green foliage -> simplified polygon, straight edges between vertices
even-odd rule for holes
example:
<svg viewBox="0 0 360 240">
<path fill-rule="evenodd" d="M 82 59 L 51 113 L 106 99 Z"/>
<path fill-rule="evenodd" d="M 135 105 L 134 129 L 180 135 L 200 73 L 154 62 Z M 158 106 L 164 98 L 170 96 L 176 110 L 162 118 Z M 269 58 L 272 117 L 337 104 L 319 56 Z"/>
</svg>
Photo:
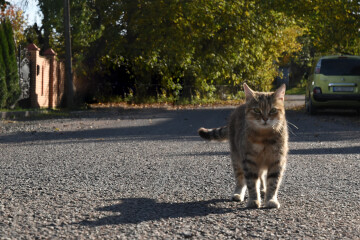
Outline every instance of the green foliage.
<svg viewBox="0 0 360 240">
<path fill-rule="evenodd" d="M 6 81 L 8 81 L 9 71 L 10 73 L 9 65 L 7 64 L 9 60 L 9 49 L 7 39 L 8 39 L 6 35 L 5 29 L 5 25 L 3 21 L 1 21 L 0 24 L 0 45 L 2 49 L 2 57 L 5 64 L 5 67 Z"/>
<path fill-rule="evenodd" d="M 356 54 L 360 55 L 360 32 L 359 34 L 360 24 L 359 17 L 360 5 L 360 1 L 349 1 L 345 0 L 333 1 L 318 1 L 314 4 L 312 4 L 311 9 L 314 14 L 311 19 L 311 23 L 309 27 L 314 45 L 318 50 L 320 52 L 328 52 L 333 53 L 338 52 Z"/>
<path fill-rule="evenodd" d="M 86 61 L 85 56 L 88 51 L 90 51 L 90 44 L 99 38 L 102 33 L 102 26 L 98 24 L 98 20 L 95 17 L 96 8 L 94 7 L 95 1 L 83 0 L 70 1 L 71 15 L 71 28 L 72 50 L 73 63 L 75 64 L 75 70 L 81 71 L 82 66 Z M 65 54 L 64 39 L 63 8 L 63 1 L 49 0 L 39 0 L 39 7 L 44 16 L 42 23 L 42 27 L 44 31 L 43 41 L 40 46 L 43 51 L 50 47 L 58 54 L 59 58 L 64 58 Z"/>
<path fill-rule="evenodd" d="M 2 42 L 5 38 L 5 35 L 3 29 L 2 24 L 0 24 L 0 65 L 0 108 L 4 108 L 5 107 L 8 93 L 7 92 L 6 78 L 5 65 L 3 58 L 3 47 Z"/>
<path fill-rule="evenodd" d="M 7 104 L 9 106 L 11 106 L 16 103 L 21 93 L 19 82 L 19 79 L 17 66 L 16 53 L 14 37 L 12 27 L 10 22 L 6 20 L 5 21 L 2 25 L 3 25 L 4 32 L 7 39 L 8 53 L 4 59 L 6 59 L 5 63 L 6 67 L 6 81 L 8 93 Z"/>
<path fill-rule="evenodd" d="M 5 72 L 5 84 L 4 82 L 4 78 L 2 77 L 0 84 L 2 96 L 0 102 L 1 106 L 4 107 L 4 104 L 9 107 L 15 104 L 20 94 L 19 77 L 18 79 L 17 65 L 15 51 L 15 47 L 12 29 L 10 22 L 5 20 L 0 23 L 0 42 L 2 59 L 0 63 L 1 68 L 0 72 L 0 76 L 4 76 Z M 4 98 L 6 99 L 6 103 L 4 103 Z"/>
<path fill-rule="evenodd" d="M 71 4 L 71 15 L 73 56 L 78 77 L 93 79 L 110 89 L 104 79 L 121 68 L 125 68 L 127 73 L 127 81 L 131 81 L 132 89 L 128 90 L 127 98 L 136 99 L 147 98 L 153 85 L 158 87 L 151 97 L 162 99 L 172 99 L 177 102 L 183 97 L 190 99 L 215 98 L 218 90 L 217 86 L 226 85 L 236 87 L 245 82 L 257 90 L 270 90 L 274 79 L 278 74 L 277 67 L 295 64 L 304 72 L 313 55 L 335 52 L 345 52 L 360 55 L 359 20 L 359 2 L 344 0 L 333 1 L 319 0 L 300 0 L 296 1 L 276 0 L 189 0 L 185 1 L 175 0 L 125 0 L 121 1 L 107 0 L 98 1 L 88 0 L 73 0 Z M 39 5 L 43 14 L 44 42 L 43 47 L 50 45 L 62 57 L 64 52 L 62 2 L 51 0 L 39 0 Z M 125 84 L 124 76 L 117 78 L 117 84 Z M 299 80 L 303 74 L 297 73 Z"/>
<path fill-rule="evenodd" d="M 61 35 L 63 31 L 61 32 L 58 31 L 57 27 L 61 22 L 62 24 L 62 14 L 61 12 L 63 1 L 49 0 L 40 0 L 39 2 L 38 0 L 38 5 L 43 15 L 42 26 L 42 28 L 44 32 L 44 37 L 41 48 L 44 50 L 48 49 L 50 47 L 54 48 L 57 44 L 57 38 Z"/>
<path fill-rule="evenodd" d="M 7 4 L 9 4 L 9 2 L 4 0 L 0 0 L 0 9 L 3 10 L 4 10 Z"/>
<path fill-rule="evenodd" d="M 8 61 L 9 57 L 9 52 L 6 35 L 5 36 L 5 31 L 3 22 L 1 22 L 0 25 L 0 46 L 2 50 L 1 53 L 2 53 L 3 69 L 2 67 L 3 70 L 1 71 L 5 78 L 5 83 L 1 83 L 1 87 L 2 89 L 1 91 L 4 95 L 1 100 L 2 105 L 4 106 L 4 104 L 7 105 L 6 103 L 9 96 L 8 89 L 9 89 L 8 85 L 10 72 Z M 5 97 L 5 103 L 3 102 L 4 100 Z M 4 88 L 2 87 L 6 87 L 6 89 Z"/>
<path fill-rule="evenodd" d="M 298 24 L 306 29 L 306 36 L 310 39 L 308 43 L 312 49 L 312 55 L 322 55 L 336 53 L 347 53 L 356 55 L 360 55 L 360 33 L 359 35 L 360 24 L 359 17 L 360 5 L 360 1 L 339 0 L 335 1 L 319 0 L 300 0 L 291 2 L 284 0 L 270 0 L 265 3 L 278 11 L 283 12 L 288 15 L 295 16 Z"/>
<path fill-rule="evenodd" d="M 283 14 L 267 9 L 263 9 L 261 4 L 256 1 L 219 0 L 213 1 L 193 1 L 124 1 L 120 4 L 115 4 L 117 8 L 112 7 L 114 12 L 108 15 L 120 14 L 117 18 L 122 20 L 116 25 L 108 25 L 104 22 L 105 32 L 112 33 L 112 37 L 105 48 L 105 52 L 111 53 L 101 58 L 102 63 L 123 64 L 128 64 L 135 76 L 136 85 L 151 85 L 153 74 L 161 76 L 161 86 L 171 95 L 175 97 L 185 88 L 191 86 L 205 96 L 214 93 L 214 85 L 238 85 L 246 81 L 253 87 L 260 90 L 269 90 L 272 82 L 277 73 L 275 64 L 285 51 L 287 54 L 300 50 L 301 45 L 296 42 L 296 38 L 302 34 L 302 29 L 296 25 L 294 21 Z"/>
<path fill-rule="evenodd" d="M 43 45 L 43 41 L 44 41 L 40 28 L 37 24 L 38 23 L 34 23 L 34 25 L 30 26 L 27 27 L 24 32 L 24 36 L 26 40 L 26 43 L 33 43 L 38 46 L 42 47 Z"/>
</svg>

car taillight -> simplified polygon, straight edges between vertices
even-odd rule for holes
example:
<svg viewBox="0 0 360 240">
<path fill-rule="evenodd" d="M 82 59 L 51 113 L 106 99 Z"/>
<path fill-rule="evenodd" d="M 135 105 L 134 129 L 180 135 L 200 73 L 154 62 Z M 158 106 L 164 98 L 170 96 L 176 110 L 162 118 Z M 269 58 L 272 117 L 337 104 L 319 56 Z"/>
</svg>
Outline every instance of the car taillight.
<svg viewBox="0 0 360 240">
<path fill-rule="evenodd" d="M 313 89 L 313 93 L 316 94 L 321 94 L 322 92 L 320 87 L 316 87 Z"/>
<path fill-rule="evenodd" d="M 315 69 L 315 73 L 318 74 L 320 73 L 320 67 L 316 67 Z"/>
</svg>

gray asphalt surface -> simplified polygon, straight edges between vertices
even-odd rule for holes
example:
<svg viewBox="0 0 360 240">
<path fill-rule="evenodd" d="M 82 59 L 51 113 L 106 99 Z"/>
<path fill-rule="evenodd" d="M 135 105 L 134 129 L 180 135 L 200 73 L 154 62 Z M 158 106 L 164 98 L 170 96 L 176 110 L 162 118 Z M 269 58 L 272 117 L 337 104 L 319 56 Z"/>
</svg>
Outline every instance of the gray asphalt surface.
<svg viewBox="0 0 360 240">
<path fill-rule="evenodd" d="M 352 113 L 326 113 L 313 117 L 299 111 L 287 111 L 287 118 L 297 129 L 290 124 L 290 152 L 284 180 L 279 193 L 280 209 L 265 209 L 253 210 L 245 208 L 246 203 L 236 203 L 229 200 L 234 187 L 228 143 L 205 142 L 197 136 L 197 128 L 202 127 L 215 127 L 224 125 L 232 107 L 225 108 L 176 110 L 154 109 L 126 109 L 118 108 L 72 113 L 71 117 L 51 119 L 25 119 L 21 121 L 0 121 L 0 147 L 2 153 L 0 157 L 0 239 L 57 239 L 61 238 L 78 239 L 230 239 L 360 239 L 360 233 L 360 170 L 360 118 Z"/>
</svg>

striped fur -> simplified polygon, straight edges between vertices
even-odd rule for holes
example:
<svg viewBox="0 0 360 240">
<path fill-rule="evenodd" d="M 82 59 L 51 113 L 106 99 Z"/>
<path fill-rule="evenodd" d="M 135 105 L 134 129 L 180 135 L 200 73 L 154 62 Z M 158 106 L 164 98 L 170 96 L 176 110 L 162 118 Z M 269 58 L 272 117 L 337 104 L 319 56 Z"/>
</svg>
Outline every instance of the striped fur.
<svg viewBox="0 0 360 240">
<path fill-rule="evenodd" d="M 223 127 L 208 129 L 204 128 L 200 128 L 198 131 L 198 133 L 203 139 L 211 141 L 212 140 L 220 141 L 224 141 L 228 139 L 228 130 L 227 126 L 223 126 Z"/>
<path fill-rule="evenodd" d="M 230 143 L 231 156 L 235 179 L 236 187 L 232 198 L 236 201 L 244 201 L 246 189 L 248 190 L 249 196 L 247 206 L 251 208 L 259 208 L 261 204 L 260 186 L 265 196 L 265 207 L 272 208 L 280 208 L 277 196 L 281 181 L 286 166 L 288 147 L 288 134 L 284 103 L 285 85 L 281 86 L 278 90 L 273 93 L 268 93 L 256 92 L 252 90 L 244 83 L 244 87 L 246 98 L 246 103 L 235 109 L 230 118 L 229 124 L 225 127 L 210 129 L 200 128 L 198 132 L 201 137 L 207 140 L 223 140 L 228 139 Z"/>
</svg>

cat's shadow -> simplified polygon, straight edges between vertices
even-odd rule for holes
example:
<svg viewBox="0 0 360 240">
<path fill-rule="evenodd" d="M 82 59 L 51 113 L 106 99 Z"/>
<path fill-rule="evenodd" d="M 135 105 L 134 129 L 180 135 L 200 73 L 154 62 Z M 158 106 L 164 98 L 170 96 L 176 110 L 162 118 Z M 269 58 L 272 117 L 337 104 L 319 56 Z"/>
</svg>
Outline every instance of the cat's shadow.
<svg viewBox="0 0 360 240">
<path fill-rule="evenodd" d="M 145 198 L 126 198 L 122 199 L 119 199 L 120 203 L 99 208 L 95 211 L 101 211 L 112 212 L 113 215 L 100 218 L 96 220 L 85 220 L 78 223 L 78 224 L 88 226 L 101 226 L 106 225 L 129 224 L 136 224 L 147 221 L 183 217 L 187 217 L 206 216 L 210 214 L 225 214 L 234 211 L 234 208 L 239 210 L 238 206 L 234 205 L 234 206 L 228 205 L 232 201 L 225 199 L 216 199 L 204 201 L 169 203 L 158 202 L 153 199 Z"/>
</svg>

